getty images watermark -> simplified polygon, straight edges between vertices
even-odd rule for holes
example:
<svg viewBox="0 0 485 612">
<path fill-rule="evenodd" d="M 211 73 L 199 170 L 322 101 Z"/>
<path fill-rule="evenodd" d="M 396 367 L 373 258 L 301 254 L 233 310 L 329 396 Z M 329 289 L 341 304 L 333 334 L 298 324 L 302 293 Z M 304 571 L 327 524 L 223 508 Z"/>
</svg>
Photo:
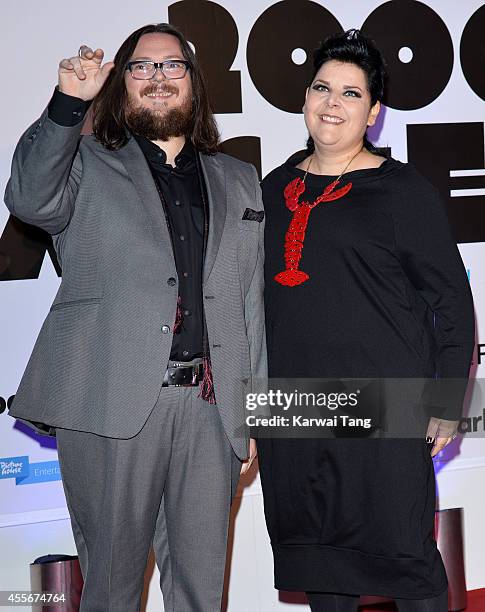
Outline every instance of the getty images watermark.
<svg viewBox="0 0 485 612">
<path fill-rule="evenodd" d="M 290 409 L 301 408 L 307 409 L 312 408 L 326 408 L 330 412 L 342 408 L 354 408 L 358 406 L 360 389 L 350 393 L 341 392 L 319 393 L 294 390 L 288 393 L 279 389 L 275 390 L 271 389 L 264 393 L 247 393 L 246 398 L 246 411 L 254 411 L 261 408 L 277 408 L 287 413 Z M 335 427 L 340 425 L 346 427 L 361 427 L 368 428 L 372 427 L 372 419 L 368 417 L 353 417 L 348 414 L 333 414 L 329 416 L 306 416 L 301 412 L 287 416 L 280 414 L 274 414 L 270 416 L 252 414 L 246 415 L 246 424 L 251 427 Z"/>
<path fill-rule="evenodd" d="M 477 379 L 468 379 L 386 378 L 382 379 L 271 379 L 264 381 L 252 381 L 251 389 L 244 388 L 245 426 L 250 428 L 251 437 L 312 437 L 359 437 L 422 438 L 426 433 L 430 418 L 434 417 L 448 421 L 458 421 L 458 434 L 468 434 L 477 437 L 485 435 L 485 407 L 483 402 L 485 386 Z"/>
</svg>

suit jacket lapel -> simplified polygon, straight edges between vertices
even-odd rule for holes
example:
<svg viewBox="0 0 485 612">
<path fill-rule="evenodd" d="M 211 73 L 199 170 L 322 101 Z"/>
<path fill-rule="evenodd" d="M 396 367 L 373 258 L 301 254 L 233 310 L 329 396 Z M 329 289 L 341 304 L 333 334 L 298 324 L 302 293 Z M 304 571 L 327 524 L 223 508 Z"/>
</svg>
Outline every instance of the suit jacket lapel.
<svg viewBox="0 0 485 612">
<path fill-rule="evenodd" d="M 114 153 L 121 159 L 128 175 L 134 184 L 142 202 L 151 218 L 155 237 L 163 243 L 173 258 L 173 253 L 170 236 L 159 195 L 152 175 L 147 162 L 135 139 L 131 137 L 125 146 Z M 214 265 L 221 240 L 225 223 L 227 206 L 226 197 L 226 178 L 224 168 L 217 156 L 201 155 L 200 160 L 208 198 L 209 218 L 209 228 L 204 266 L 203 280 L 206 281 Z"/>
<path fill-rule="evenodd" d="M 224 168 L 217 156 L 210 156 L 201 154 L 200 159 L 208 197 L 209 217 L 209 228 L 205 259 L 204 268 L 203 281 L 207 280 L 214 265 L 220 244 L 225 223 L 227 209 L 226 178 Z"/>
<path fill-rule="evenodd" d="M 172 256 L 173 256 L 170 236 L 161 201 L 154 179 L 144 155 L 137 143 L 135 139 L 131 137 L 125 146 L 114 153 L 120 158 L 125 168 L 128 175 L 134 184 L 138 193 L 142 203 L 152 220 L 151 225 L 154 231 L 154 238 L 161 243 L 161 246 L 166 246 Z"/>
</svg>

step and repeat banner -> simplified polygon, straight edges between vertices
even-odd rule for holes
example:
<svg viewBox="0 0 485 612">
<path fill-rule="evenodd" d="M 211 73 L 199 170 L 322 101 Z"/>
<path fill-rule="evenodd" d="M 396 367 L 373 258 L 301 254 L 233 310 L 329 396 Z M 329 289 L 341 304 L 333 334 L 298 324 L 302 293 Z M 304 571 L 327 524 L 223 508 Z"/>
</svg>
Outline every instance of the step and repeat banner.
<svg viewBox="0 0 485 612">
<path fill-rule="evenodd" d="M 60 0 L 22 4 L 3 3 L 1 47 L 3 88 L 1 104 L 0 184 L 3 191 L 9 176 L 11 158 L 19 136 L 47 105 L 57 79 L 57 64 L 61 58 L 75 55 L 81 43 L 103 48 L 109 60 L 127 35 L 143 24 L 164 21 L 179 25 L 193 45 L 207 77 L 213 105 L 222 134 L 224 151 L 254 163 L 262 177 L 304 145 L 307 137 L 301 110 L 311 70 L 312 51 L 325 36 L 356 26 L 376 41 L 387 62 L 389 82 L 383 111 L 368 136 L 377 146 L 389 148 L 394 158 L 412 162 L 440 190 L 467 270 L 475 300 L 477 331 L 473 368 L 474 377 L 484 371 L 485 340 L 481 331 L 485 325 L 485 171 L 484 112 L 485 88 L 485 6 L 478 0 L 379 1 L 373 0 L 284 0 L 280 2 L 225 0 L 185 0 L 173 3 L 149 0 L 135 6 L 132 2 L 87 0 L 74 10 Z M 61 272 L 48 235 L 11 217 L 4 206 L 0 208 L 1 359 L 0 364 L 0 527 L 38 521 L 66 512 L 54 439 L 37 435 L 7 414 L 38 332 L 59 286 Z M 438 469 L 485 467 L 484 419 L 463 420 L 464 438 L 449 448 L 437 462 Z M 462 491 L 461 505 L 471 508 L 480 503 L 479 492 L 470 486 Z M 253 491 L 259 487 L 257 479 L 251 486 Z M 439 493 L 446 498 L 444 484 Z"/>
</svg>

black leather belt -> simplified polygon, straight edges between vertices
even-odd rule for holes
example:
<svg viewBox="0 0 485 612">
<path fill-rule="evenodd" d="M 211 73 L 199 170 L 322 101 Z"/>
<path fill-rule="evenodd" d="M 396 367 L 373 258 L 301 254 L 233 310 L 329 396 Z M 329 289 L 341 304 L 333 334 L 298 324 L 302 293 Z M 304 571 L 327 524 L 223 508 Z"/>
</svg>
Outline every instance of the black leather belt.
<svg viewBox="0 0 485 612">
<path fill-rule="evenodd" d="M 169 386 L 197 386 L 202 381 L 204 373 L 203 363 L 201 362 L 194 364 L 189 364 L 179 363 L 168 366 L 164 375 L 162 386 L 166 387 Z"/>
</svg>

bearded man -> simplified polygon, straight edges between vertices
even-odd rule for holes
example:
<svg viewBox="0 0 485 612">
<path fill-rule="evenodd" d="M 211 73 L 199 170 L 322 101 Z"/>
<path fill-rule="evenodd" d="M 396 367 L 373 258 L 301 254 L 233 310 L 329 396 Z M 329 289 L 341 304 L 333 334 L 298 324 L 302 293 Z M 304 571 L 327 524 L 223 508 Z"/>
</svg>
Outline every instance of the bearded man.
<svg viewBox="0 0 485 612">
<path fill-rule="evenodd" d="M 125 40 L 112 62 L 103 63 L 103 50 L 82 46 L 77 56 L 60 61 L 58 85 L 46 110 L 22 137 L 15 152 L 5 200 L 12 214 L 51 233 L 62 271 L 62 282 L 38 338 L 9 414 L 56 436 L 63 483 L 84 581 L 80 612 L 139 611 L 146 562 L 152 543 L 160 573 L 166 612 L 220 611 L 230 506 L 241 471 L 245 472 L 256 454 L 245 429 L 241 385 L 266 376 L 262 267 L 263 213 L 257 174 L 253 166 L 217 152 L 218 133 L 197 59 L 180 31 L 166 23 L 139 28 Z M 93 135 L 81 136 L 83 120 L 92 100 Z"/>
</svg>

